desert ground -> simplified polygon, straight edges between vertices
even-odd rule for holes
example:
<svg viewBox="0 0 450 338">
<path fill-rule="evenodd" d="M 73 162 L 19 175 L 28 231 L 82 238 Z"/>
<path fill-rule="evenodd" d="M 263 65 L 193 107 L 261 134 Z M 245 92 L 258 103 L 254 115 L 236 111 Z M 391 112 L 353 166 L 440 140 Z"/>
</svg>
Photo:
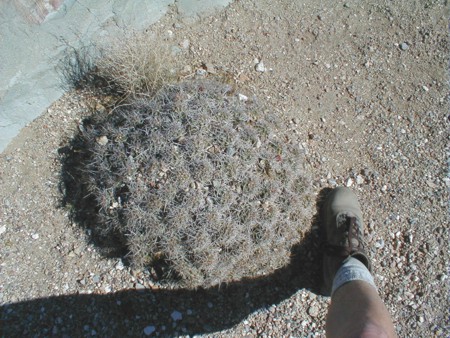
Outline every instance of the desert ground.
<svg viewBox="0 0 450 338">
<path fill-rule="evenodd" d="M 262 100 L 273 106 L 275 113 L 293 117 L 289 126 L 293 139 L 303 151 L 311 190 L 311 206 L 305 210 L 306 221 L 289 265 L 269 275 L 231 283 L 222 287 L 195 290 L 177 289 L 161 286 L 147 270 L 134 270 L 120 257 L 105 257 L 91 239 L 89 229 L 82 228 L 70 218 L 70 210 L 61 206 L 61 152 L 76 132 L 83 117 L 102 106 L 90 90 L 70 90 L 37 119 L 24 128 L 0 156 L 0 295 L 1 315 L 0 336 L 5 337 L 153 336 L 268 337 L 320 337 L 325 335 L 325 321 L 330 298 L 320 295 L 321 257 L 317 209 L 321 196 L 335 186 L 349 186 L 358 195 L 365 219 L 367 246 L 379 292 L 390 312 L 399 337 L 450 337 L 448 213 L 450 180 L 448 165 L 449 87 L 448 2 L 439 0 L 407 1 L 294 1 L 239 0 L 214 15 L 196 20 L 181 20 L 174 6 L 162 20 L 149 28 L 148 33 L 158 43 L 168 44 L 181 67 L 180 79 L 221 76 L 234 85 L 240 94 Z"/>
</svg>

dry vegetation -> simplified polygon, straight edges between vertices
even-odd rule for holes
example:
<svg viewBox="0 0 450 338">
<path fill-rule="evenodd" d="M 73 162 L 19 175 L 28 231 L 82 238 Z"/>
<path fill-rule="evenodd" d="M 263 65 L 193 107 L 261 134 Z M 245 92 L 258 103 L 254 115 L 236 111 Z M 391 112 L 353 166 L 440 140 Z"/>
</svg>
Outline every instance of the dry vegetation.
<svg viewBox="0 0 450 338">
<path fill-rule="evenodd" d="M 90 83 L 106 85 L 109 91 L 120 97 L 120 104 L 85 120 L 64 159 L 66 196 L 78 216 L 87 214 L 86 207 L 95 205 L 96 222 L 90 222 L 90 226 L 99 237 L 113 239 L 125 247 L 133 264 L 138 267 L 152 266 L 163 275 L 173 277 L 183 286 L 190 287 L 209 286 L 272 272 L 288 263 L 291 247 L 300 240 L 300 229 L 307 182 L 302 175 L 302 157 L 298 148 L 290 144 L 285 121 L 280 119 L 274 110 L 259 103 L 243 100 L 233 91 L 232 87 L 219 81 L 204 79 L 169 83 L 173 78 L 168 68 L 161 65 L 172 63 L 155 55 L 142 35 L 114 46 L 88 67 L 80 66 L 89 70 Z"/>
<path fill-rule="evenodd" d="M 107 45 L 102 46 L 99 50 L 100 57 L 97 58 L 95 63 L 96 69 L 95 71 L 96 75 L 106 80 L 107 86 L 128 97 L 135 97 L 139 96 L 152 97 L 156 92 L 160 88 L 166 83 L 171 82 L 175 79 L 175 63 L 174 59 L 170 57 L 170 51 L 165 45 L 154 43 L 146 33 L 129 32 L 125 34 L 119 39 L 114 40 Z"/>
</svg>

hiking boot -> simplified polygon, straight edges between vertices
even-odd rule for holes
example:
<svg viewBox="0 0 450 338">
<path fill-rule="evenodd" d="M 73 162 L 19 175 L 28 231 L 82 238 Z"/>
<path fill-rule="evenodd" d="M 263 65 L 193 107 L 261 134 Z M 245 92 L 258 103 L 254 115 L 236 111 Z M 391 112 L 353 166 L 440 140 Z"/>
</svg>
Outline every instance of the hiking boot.
<svg viewBox="0 0 450 338">
<path fill-rule="evenodd" d="M 322 221 L 322 229 L 323 239 L 325 243 L 323 261 L 323 274 L 324 280 L 322 293 L 330 296 L 334 277 L 337 271 L 347 257 L 352 256 L 360 261 L 371 271 L 369 259 L 364 249 L 365 245 L 363 238 L 363 220 L 360 205 L 355 194 L 350 189 L 343 187 L 338 187 L 332 191 L 325 202 L 321 217 Z"/>
</svg>

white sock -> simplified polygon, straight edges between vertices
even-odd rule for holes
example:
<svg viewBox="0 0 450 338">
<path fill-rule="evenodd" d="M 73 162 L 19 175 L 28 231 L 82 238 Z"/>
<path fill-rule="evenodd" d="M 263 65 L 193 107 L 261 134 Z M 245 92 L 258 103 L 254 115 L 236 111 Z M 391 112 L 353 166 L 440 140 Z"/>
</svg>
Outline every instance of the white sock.
<svg viewBox="0 0 450 338">
<path fill-rule="evenodd" d="M 365 265 L 357 259 L 351 256 L 344 260 L 342 265 L 336 273 L 333 282 L 331 295 L 341 286 L 346 283 L 352 281 L 357 280 L 361 280 L 366 282 L 373 286 L 376 290 L 377 289 L 372 275 Z"/>
</svg>

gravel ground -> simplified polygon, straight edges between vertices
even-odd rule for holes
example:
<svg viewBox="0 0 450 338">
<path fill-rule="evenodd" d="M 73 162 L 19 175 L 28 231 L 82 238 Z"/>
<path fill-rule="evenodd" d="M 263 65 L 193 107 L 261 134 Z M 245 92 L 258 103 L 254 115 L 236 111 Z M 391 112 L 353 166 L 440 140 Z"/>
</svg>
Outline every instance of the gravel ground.
<svg viewBox="0 0 450 338">
<path fill-rule="evenodd" d="M 50 107 L 47 112 L 27 126 L 0 156 L 0 300 L 1 308 L 0 337 L 47 336 L 176 336 L 201 335 L 219 337 L 247 336 L 300 337 L 323 336 L 329 298 L 319 295 L 320 256 L 316 207 L 330 188 L 342 185 L 352 187 L 360 199 L 365 217 L 368 250 L 373 262 L 375 280 L 390 312 L 400 337 L 450 337 L 449 282 L 448 155 L 448 1 L 335 1 L 331 6 L 315 0 L 301 2 L 240 0 L 214 16 L 195 21 L 180 21 L 174 9 L 150 30 L 170 43 L 177 58 L 185 64 L 183 76 L 222 74 L 235 83 L 241 94 L 266 100 L 281 113 L 295 114 L 291 124 L 292 138 L 305 152 L 313 192 L 311 209 L 305 211 L 310 222 L 304 225 L 304 236 L 293 250 L 292 264 L 268 276 L 237 282 L 220 288 L 193 291 L 165 288 L 152 278 L 151 271 L 134 271 L 119 257 L 104 257 L 92 242 L 87 230 L 70 221 L 70 210 L 61 207 L 59 149 L 65 146 L 77 129 L 80 119 L 101 106 L 89 92 L 70 92 Z"/>
</svg>

